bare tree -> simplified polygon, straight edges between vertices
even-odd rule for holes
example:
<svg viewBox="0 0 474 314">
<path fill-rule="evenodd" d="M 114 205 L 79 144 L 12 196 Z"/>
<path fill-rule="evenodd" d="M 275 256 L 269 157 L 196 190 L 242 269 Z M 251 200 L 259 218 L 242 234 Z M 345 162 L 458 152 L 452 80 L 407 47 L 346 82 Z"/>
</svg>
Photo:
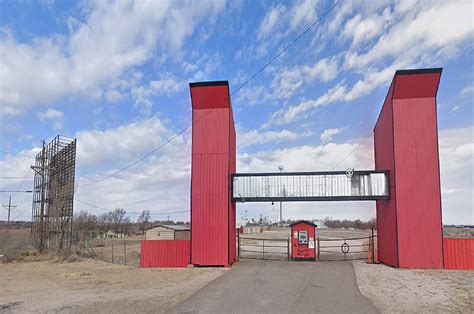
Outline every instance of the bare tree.
<svg viewBox="0 0 474 314">
<path fill-rule="evenodd" d="M 110 212 L 109 215 L 109 219 L 113 227 L 115 234 L 118 234 L 120 228 L 125 216 L 126 212 L 123 208 L 116 208 L 114 212 Z"/>
<path fill-rule="evenodd" d="M 148 210 L 143 210 L 139 216 L 137 222 L 140 226 L 140 229 L 143 235 L 145 233 L 146 225 L 149 223 L 150 219 L 150 211 Z"/>
</svg>

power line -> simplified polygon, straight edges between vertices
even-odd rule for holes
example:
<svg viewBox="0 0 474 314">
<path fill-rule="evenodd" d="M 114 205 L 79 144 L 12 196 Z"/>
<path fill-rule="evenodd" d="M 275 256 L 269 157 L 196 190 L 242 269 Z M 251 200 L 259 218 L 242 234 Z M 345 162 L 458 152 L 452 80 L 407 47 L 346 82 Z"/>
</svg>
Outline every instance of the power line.
<svg viewBox="0 0 474 314">
<path fill-rule="evenodd" d="M 75 198 L 75 200 L 86 205 L 99 209 L 109 212 L 114 212 L 114 210 L 113 210 L 95 205 Z M 190 210 L 181 210 L 183 211 L 178 211 L 162 213 L 150 213 L 150 215 L 166 215 L 182 213 L 190 212 Z M 136 215 L 140 215 L 141 213 L 132 212 L 128 212 L 125 214 Z"/>
<path fill-rule="evenodd" d="M 335 169 L 337 166 L 343 162 L 351 155 L 362 146 L 362 145 L 368 138 L 372 136 L 372 132 L 360 142 L 359 143 L 354 149 L 341 160 L 332 168 L 331 167 L 331 171 Z"/>
<path fill-rule="evenodd" d="M 0 176 L 0 179 L 32 179 L 35 177 L 25 176 Z"/>
<path fill-rule="evenodd" d="M 31 193 L 34 191 L 30 190 L 1 190 L 0 193 Z"/>
<path fill-rule="evenodd" d="M 285 47 L 256 72 L 247 80 L 236 89 L 231 95 L 232 96 L 245 86 L 262 72 L 269 66 L 285 52 L 290 48 L 310 30 L 316 25 L 325 17 L 337 6 L 343 1 L 339 0 L 332 6 L 326 11 L 315 21 L 299 35 L 289 44 Z"/>
<path fill-rule="evenodd" d="M 146 154 L 125 167 L 115 172 L 100 179 L 80 185 L 77 186 L 76 189 L 80 187 L 85 186 L 91 185 L 108 179 L 115 176 L 120 173 L 128 169 L 138 163 L 148 158 L 153 154 L 157 152 L 170 143 L 175 139 L 189 130 L 192 126 L 200 121 L 206 116 L 212 112 L 210 111 L 209 111 L 197 120 L 193 122 L 187 127 L 180 131 L 163 143 L 156 148 Z"/>
<path fill-rule="evenodd" d="M 17 221 L 17 219 L 23 215 L 27 210 L 31 208 L 30 206 L 32 205 L 27 205 L 19 214 L 12 219 L 12 221 Z"/>
<path fill-rule="evenodd" d="M 245 86 L 256 77 L 261 73 L 270 65 L 276 60 L 286 51 L 290 48 L 325 17 L 337 6 L 343 1 L 339 0 L 326 11 L 315 21 L 308 27 L 289 44 L 279 52 L 268 62 L 258 70 L 247 80 L 238 87 L 235 91 L 230 94 L 230 97 L 237 93 Z M 176 134 L 170 138 L 165 142 L 142 157 L 136 160 L 130 164 L 123 168 L 115 172 L 100 179 L 77 186 L 77 188 L 84 186 L 90 185 L 101 182 L 115 176 L 120 173 L 128 169 L 134 165 L 146 159 L 163 148 L 165 146 L 170 143 L 179 136 L 183 134 L 190 129 L 193 125 L 197 123 L 205 117 L 205 116 L 211 112 L 209 111 L 198 120 L 193 122 L 187 127 Z"/>
</svg>

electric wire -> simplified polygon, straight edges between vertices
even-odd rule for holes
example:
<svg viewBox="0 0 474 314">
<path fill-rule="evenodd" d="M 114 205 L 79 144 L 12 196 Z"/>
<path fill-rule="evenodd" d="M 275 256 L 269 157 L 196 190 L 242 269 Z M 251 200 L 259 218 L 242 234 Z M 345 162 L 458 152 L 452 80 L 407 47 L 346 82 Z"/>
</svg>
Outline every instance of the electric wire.
<svg viewBox="0 0 474 314">
<path fill-rule="evenodd" d="M 76 198 L 73 198 L 77 201 L 85 205 L 86 205 L 99 209 L 109 212 L 114 212 L 114 210 L 113 210 L 95 205 L 81 200 Z M 181 210 L 183 211 L 178 211 L 162 213 L 160 212 L 150 213 L 150 215 L 167 215 L 183 213 L 190 212 L 190 210 Z M 126 214 L 135 215 L 139 215 L 142 213 L 130 212 L 126 212 Z"/>
<path fill-rule="evenodd" d="M 372 132 L 362 140 L 359 143 L 354 149 L 350 152 L 341 160 L 337 163 L 336 163 L 334 167 L 331 168 L 331 172 L 333 170 L 343 162 L 356 151 L 360 148 L 365 141 L 372 136 Z"/>
<path fill-rule="evenodd" d="M 343 0 L 340 0 L 336 2 L 316 20 L 299 35 L 289 44 L 286 46 L 271 59 L 248 79 L 235 90 L 231 95 L 232 96 L 238 92 L 251 81 L 254 79 L 269 66 L 275 61 L 284 53 L 290 48 L 316 25 L 324 18 L 336 8 Z"/>
<path fill-rule="evenodd" d="M 237 93 L 251 81 L 254 79 L 283 54 L 285 52 L 290 48 L 316 25 L 324 18 L 336 8 L 343 0 L 340 0 L 336 2 L 316 20 L 292 41 L 291 43 L 286 46 L 275 55 L 263 66 L 259 69 L 248 79 L 243 83 L 234 91 L 229 95 L 232 96 Z M 91 185 L 108 179 L 115 176 L 120 173 L 138 163 L 146 159 L 152 155 L 160 150 L 179 136 L 183 134 L 190 129 L 210 112 L 208 112 L 197 121 L 193 121 L 190 125 L 174 135 L 165 142 L 159 146 L 142 157 L 136 160 L 130 164 L 123 168 L 115 172 L 100 179 L 96 180 L 77 186 L 77 188 L 84 186 Z"/>
<path fill-rule="evenodd" d="M 306 34 L 315 26 L 338 6 L 343 1 L 341 0 L 336 2 L 316 20 L 292 41 L 275 55 L 265 64 L 260 68 L 248 79 L 229 95 L 232 96 L 236 94 L 250 82 L 263 72 L 267 68 L 277 60 L 284 53 L 293 46 Z M 159 151 L 178 137 L 186 132 L 202 119 L 211 112 L 208 112 L 198 120 L 193 122 L 187 127 L 182 130 L 154 149 L 143 156 L 124 167 L 110 174 L 99 179 L 76 186 L 76 189 L 80 187 L 86 186 L 98 183 L 113 177 L 140 162 L 148 158 L 155 153 Z M 86 205 L 109 211 L 110 210 L 91 204 Z M 25 137 L 4 133 L 5 134 L 21 138 L 25 138 Z M 188 210 L 180 212 L 188 212 Z M 249 143 L 254 148 L 253 144 Z M 77 199 L 80 202 L 84 202 Z"/>
</svg>

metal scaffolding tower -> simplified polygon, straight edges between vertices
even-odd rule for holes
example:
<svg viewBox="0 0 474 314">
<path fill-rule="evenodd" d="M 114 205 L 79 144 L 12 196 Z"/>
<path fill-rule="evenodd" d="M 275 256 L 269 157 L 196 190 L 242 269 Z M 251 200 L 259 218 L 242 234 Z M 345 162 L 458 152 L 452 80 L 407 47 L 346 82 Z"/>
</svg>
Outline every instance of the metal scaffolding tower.
<svg viewBox="0 0 474 314">
<path fill-rule="evenodd" d="M 37 154 L 35 165 L 31 167 L 35 172 L 32 211 L 32 239 L 41 253 L 47 248 L 50 252 L 55 251 L 59 253 L 65 249 L 69 249 L 71 244 L 72 236 L 73 205 L 74 193 L 75 164 L 76 152 L 76 139 L 58 135 L 46 146 L 44 142 L 42 150 Z"/>
</svg>

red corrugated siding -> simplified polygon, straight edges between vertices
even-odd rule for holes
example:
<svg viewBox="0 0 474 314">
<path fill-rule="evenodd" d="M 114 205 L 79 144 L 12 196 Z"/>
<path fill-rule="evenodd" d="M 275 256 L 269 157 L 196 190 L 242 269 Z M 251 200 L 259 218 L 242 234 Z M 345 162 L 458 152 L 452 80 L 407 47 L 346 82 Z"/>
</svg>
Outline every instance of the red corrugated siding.
<svg viewBox="0 0 474 314">
<path fill-rule="evenodd" d="M 186 267 L 190 262 L 190 240 L 143 240 L 141 243 L 141 251 L 140 266 L 145 268 L 154 267 Z"/>
<path fill-rule="evenodd" d="M 436 116 L 436 102 L 435 97 L 429 98 L 397 99 L 393 101 L 396 176 L 396 195 L 398 238 L 399 266 L 410 268 L 443 268 L 443 262 L 440 185 Z M 405 83 L 405 87 L 418 88 L 419 77 L 414 77 L 411 85 Z M 400 88 L 397 76 L 396 90 Z M 402 78 L 407 81 L 406 77 Z"/>
<path fill-rule="evenodd" d="M 229 184 L 229 239 L 229 264 L 231 264 L 235 261 L 236 255 L 236 203 L 231 201 L 232 193 L 232 185 L 230 181 Z M 234 122 L 233 117 L 233 113 L 230 109 L 230 173 L 232 174 L 236 173 L 236 135 Z"/>
<path fill-rule="evenodd" d="M 231 125 L 231 111 L 228 94 L 228 86 L 224 85 L 217 86 L 205 86 L 191 87 L 191 92 L 193 112 L 192 155 L 191 206 L 191 262 L 196 265 L 209 266 L 229 266 L 232 250 L 229 246 L 231 242 L 229 227 L 233 211 L 230 205 L 229 183 L 231 166 L 230 157 L 230 149 L 231 145 L 230 136 L 231 131 L 235 131 Z"/>
<path fill-rule="evenodd" d="M 441 73 L 440 69 L 429 70 L 397 72 L 393 80 L 388 94 L 374 130 L 375 160 L 376 169 L 388 169 L 390 173 L 390 201 L 377 201 L 378 254 L 381 261 L 389 265 L 410 268 L 443 268 L 443 252 L 440 189 L 436 110 L 436 94 Z"/>
<path fill-rule="evenodd" d="M 398 266 L 396 223 L 395 185 L 395 180 L 393 144 L 393 124 L 392 107 L 393 81 L 387 95 L 377 122 L 374 131 L 375 170 L 389 170 L 390 184 L 390 200 L 384 201 L 376 201 L 377 215 L 378 252 L 379 260 L 387 265 Z"/>
<path fill-rule="evenodd" d="M 444 238 L 444 269 L 453 269 L 474 270 L 474 238 Z"/>
</svg>

